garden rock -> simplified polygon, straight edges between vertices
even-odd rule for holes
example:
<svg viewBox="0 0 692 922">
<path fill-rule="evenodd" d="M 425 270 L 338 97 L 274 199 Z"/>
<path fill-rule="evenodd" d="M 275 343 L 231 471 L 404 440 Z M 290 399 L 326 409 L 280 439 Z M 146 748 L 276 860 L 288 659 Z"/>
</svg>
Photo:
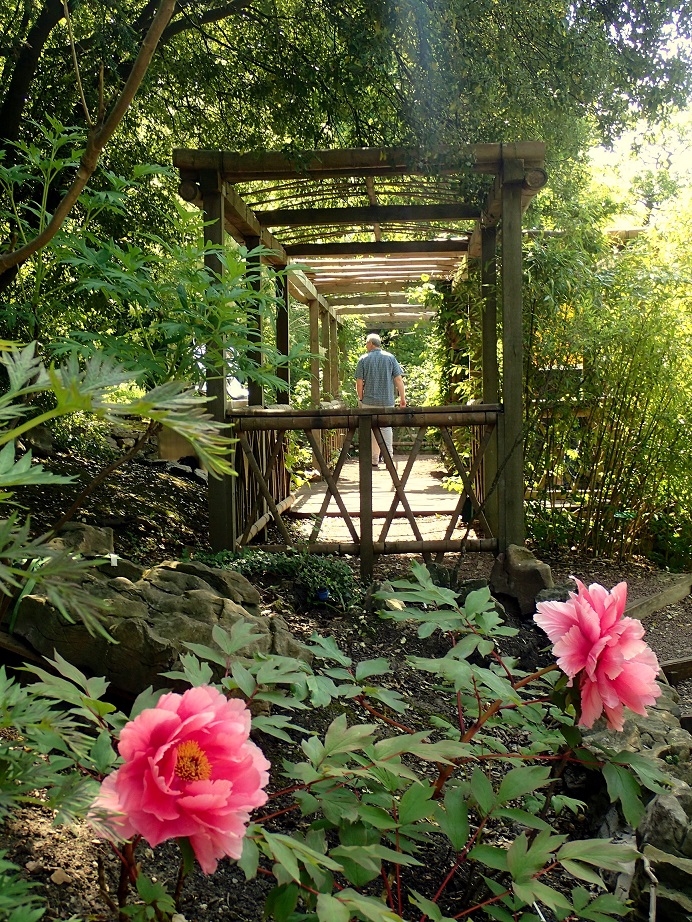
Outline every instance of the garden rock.
<svg viewBox="0 0 692 922">
<path fill-rule="evenodd" d="M 54 550 L 61 551 L 67 551 L 72 554 L 77 554 L 87 558 L 103 557 L 113 554 L 114 549 L 113 538 L 113 529 L 108 527 L 97 527 L 78 522 L 71 522 L 64 525 L 56 537 L 49 542 L 47 546 Z"/>
<path fill-rule="evenodd" d="M 500 595 L 515 599 L 523 616 L 532 615 L 536 610 L 536 597 L 539 592 L 553 587 L 553 581 L 549 565 L 537 559 L 529 549 L 518 545 L 509 545 L 504 553 L 499 554 L 494 563 L 490 577 L 490 584 L 493 595 Z"/>
<path fill-rule="evenodd" d="M 101 635 L 91 636 L 81 622 L 67 623 L 47 599 L 39 595 L 26 595 L 21 602 L 14 632 L 42 655 L 52 657 L 56 651 L 70 662 L 89 673 L 105 676 L 118 692 L 136 695 L 149 686 L 158 687 L 170 686 L 171 682 L 161 677 L 161 673 L 179 668 L 179 655 L 186 650 L 185 642 L 214 646 L 211 633 L 216 624 L 230 633 L 234 624 L 242 620 L 250 622 L 258 638 L 241 654 L 273 653 L 292 658 L 306 658 L 306 652 L 290 632 L 284 620 L 278 616 L 264 617 L 259 612 L 260 595 L 241 574 L 209 567 L 200 563 L 169 561 L 142 572 L 133 564 L 122 560 L 112 576 L 108 565 L 97 568 L 82 579 L 82 587 L 93 596 L 106 602 L 107 614 L 103 622 L 114 643 Z"/>
<path fill-rule="evenodd" d="M 601 719 L 591 731 L 584 732 L 584 744 L 598 755 L 602 747 L 617 751 L 642 752 L 659 765 L 670 777 L 671 789 L 655 795 L 650 801 L 636 831 L 637 845 L 646 857 L 657 881 L 656 892 L 659 918 L 671 922 L 689 922 L 692 910 L 692 773 L 690 758 L 692 751 L 692 735 L 680 727 L 677 691 L 664 680 L 659 680 L 661 695 L 645 717 L 627 711 L 623 732 L 608 730 Z M 642 861 L 638 861 L 629 894 L 636 907 L 634 919 L 648 920 L 651 882 Z M 630 831 L 616 811 L 610 810 L 600 834 L 607 837 L 626 837 Z"/>
</svg>

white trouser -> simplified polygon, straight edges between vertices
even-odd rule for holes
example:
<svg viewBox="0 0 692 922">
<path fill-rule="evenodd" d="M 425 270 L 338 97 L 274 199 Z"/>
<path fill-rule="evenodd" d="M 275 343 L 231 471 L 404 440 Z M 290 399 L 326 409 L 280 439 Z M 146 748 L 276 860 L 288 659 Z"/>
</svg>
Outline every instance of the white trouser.
<svg viewBox="0 0 692 922">
<path fill-rule="evenodd" d="M 390 427 L 381 427 L 382 438 L 393 461 L 393 429 Z M 372 463 L 375 464 L 379 463 L 380 451 L 380 447 L 373 428 L 371 437 L 372 445 Z M 390 407 L 383 407 L 383 409 L 394 409 L 393 405 Z"/>
<path fill-rule="evenodd" d="M 393 461 L 393 429 L 390 427 L 382 427 L 380 431 L 390 456 Z M 373 430 L 371 438 L 372 438 L 372 463 L 375 464 L 379 463 L 380 449 L 374 430 Z"/>
</svg>

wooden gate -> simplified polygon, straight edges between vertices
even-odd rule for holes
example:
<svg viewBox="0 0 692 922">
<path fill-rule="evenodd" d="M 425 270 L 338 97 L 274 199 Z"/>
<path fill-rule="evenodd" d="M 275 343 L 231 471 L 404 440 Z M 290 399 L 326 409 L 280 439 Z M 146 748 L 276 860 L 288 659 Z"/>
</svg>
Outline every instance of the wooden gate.
<svg viewBox="0 0 692 922">
<path fill-rule="evenodd" d="M 301 542 L 301 548 L 311 553 L 353 554 L 360 557 L 362 576 L 367 579 L 371 578 L 376 555 L 392 553 L 419 553 L 429 562 L 435 554 L 440 560 L 445 552 L 482 550 L 497 551 L 500 545 L 499 525 L 487 511 L 487 500 L 501 483 L 500 477 L 487 486 L 484 476 L 484 461 L 489 445 L 496 447 L 498 424 L 503 409 L 498 405 L 471 405 L 383 410 L 377 408 L 308 410 L 243 408 L 228 414 L 246 462 L 254 474 L 258 500 L 264 500 L 281 536 L 282 544 L 262 546 L 267 549 L 280 550 L 295 547 L 298 542 L 292 537 L 282 517 L 286 504 L 272 489 L 273 467 L 279 452 L 272 452 L 265 464 L 257 457 L 251 433 L 270 430 L 277 432 L 276 446 L 281 442 L 278 433 L 302 429 L 311 447 L 326 487 L 326 493 L 307 542 Z M 406 486 L 429 428 L 438 429 L 463 488 L 442 539 L 423 539 L 406 494 Z M 376 535 L 372 501 L 371 432 L 377 438 L 393 487 L 391 505 Z M 339 480 L 344 465 L 352 448 L 356 431 L 360 445 L 368 448 L 359 452 L 359 520 L 348 511 Z M 381 427 L 409 427 L 417 433 L 401 477 L 382 438 Z M 320 539 L 327 508 L 332 498 L 338 507 L 350 537 L 348 543 Z M 343 445 L 333 468 L 325 459 L 319 430 L 343 430 Z M 480 523 L 484 537 L 470 537 L 468 528 L 463 538 L 452 538 L 454 531 L 469 502 L 474 520 Z M 405 541 L 387 539 L 395 514 L 403 514 L 410 525 L 415 540 Z M 472 429 L 472 450 L 466 462 L 458 452 L 452 432 L 461 427 Z M 237 546 L 242 546 L 253 532 L 251 520 L 237 523 Z"/>
</svg>

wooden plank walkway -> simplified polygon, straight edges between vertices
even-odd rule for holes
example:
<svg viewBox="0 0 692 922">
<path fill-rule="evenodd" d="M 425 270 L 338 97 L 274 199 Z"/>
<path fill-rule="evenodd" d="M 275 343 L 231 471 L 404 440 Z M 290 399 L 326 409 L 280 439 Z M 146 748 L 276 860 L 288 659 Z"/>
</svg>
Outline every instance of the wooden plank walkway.
<svg viewBox="0 0 692 922">
<path fill-rule="evenodd" d="M 416 458 L 405 487 L 405 495 L 413 513 L 421 536 L 425 540 L 440 540 L 444 538 L 452 515 L 459 501 L 459 495 L 443 488 L 441 481 L 446 472 L 437 454 L 426 454 Z M 304 485 L 297 494 L 297 499 L 285 516 L 302 520 L 302 530 L 307 538 L 310 533 L 315 517 L 319 514 L 328 488 L 326 482 L 320 481 Z M 395 494 L 391 477 L 385 466 L 381 465 L 379 470 L 372 470 L 373 527 L 376 541 L 394 500 Z M 355 520 L 355 528 L 359 529 L 360 507 L 359 476 L 359 464 L 357 459 L 351 459 L 344 464 L 337 485 L 348 513 Z M 332 496 L 320 532 L 319 541 L 346 542 L 352 540 L 337 504 Z M 398 503 L 388 533 L 388 540 L 411 540 L 416 538 L 401 503 Z M 476 532 L 459 520 L 452 538 L 476 537 Z M 395 454 L 394 459 L 398 475 L 402 477 L 408 458 L 408 454 Z"/>
<path fill-rule="evenodd" d="M 452 515 L 460 496 L 444 488 L 440 480 L 446 473 L 438 457 L 429 454 L 417 457 L 407 482 L 405 492 L 413 513 L 417 516 L 440 515 Z M 338 486 L 349 514 L 353 516 L 360 516 L 359 463 L 356 458 L 345 462 L 338 481 Z M 297 498 L 290 511 L 291 516 L 308 517 L 318 514 L 327 490 L 326 482 L 320 481 L 304 485 L 297 493 Z M 390 474 L 382 463 L 379 470 L 372 471 L 373 489 L 373 513 L 375 517 L 385 517 L 389 511 L 393 498 L 394 488 Z M 402 476 L 408 455 L 395 455 L 394 459 L 398 475 Z M 342 516 L 333 496 L 326 512 L 327 516 Z M 395 516 L 404 516 L 404 510 L 399 503 Z"/>
</svg>

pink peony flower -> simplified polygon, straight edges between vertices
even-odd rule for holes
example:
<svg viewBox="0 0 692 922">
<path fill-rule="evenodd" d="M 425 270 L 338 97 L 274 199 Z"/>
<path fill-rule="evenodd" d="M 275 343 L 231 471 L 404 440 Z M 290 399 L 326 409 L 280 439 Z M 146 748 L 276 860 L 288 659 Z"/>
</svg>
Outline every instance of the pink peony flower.
<svg viewBox="0 0 692 922">
<path fill-rule="evenodd" d="M 659 672 L 659 665 L 654 653 L 643 640 L 644 628 L 638 620 L 623 616 L 627 598 L 627 585 L 622 581 L 610 591 L 597 584 L 587 587 L 574 577 L 579 592 L 571 594 L 568 602 L 553 601 L 538 603 L 534 620 L 550 637 L 559 667 L 570 677 L 570 686 L 578 676 L 581 699 L 580 725 L 590 728 L 604 711 L 610 729 L 622 730 L 624 725 L 623 706 L 643 716 L 661 692 L 655 680 Z"/>
<path fill-rule="evenodd" d="M 173 693 L 162 696 L 155 707 L 145 710 L 123 728 L 118 749 L 125 763 L 103 781 L 100 793 L 92 808 L 92 818 L 107 816 L 106 830 L 96 828 L 97 832 L 123 839 L 139 834 L 153 847 L 170 838 L 187 837 L 205 874 L 213 873 L 221 856 L 241 857 L 243 839 L 251 810 L 266 803 L 269 764 L 260 750 L 249 738 L 251 719 L 248 709 L 241 700 L 227 698 L 212 686 L 190 688 L 182 695 Z"/>
</svg>

